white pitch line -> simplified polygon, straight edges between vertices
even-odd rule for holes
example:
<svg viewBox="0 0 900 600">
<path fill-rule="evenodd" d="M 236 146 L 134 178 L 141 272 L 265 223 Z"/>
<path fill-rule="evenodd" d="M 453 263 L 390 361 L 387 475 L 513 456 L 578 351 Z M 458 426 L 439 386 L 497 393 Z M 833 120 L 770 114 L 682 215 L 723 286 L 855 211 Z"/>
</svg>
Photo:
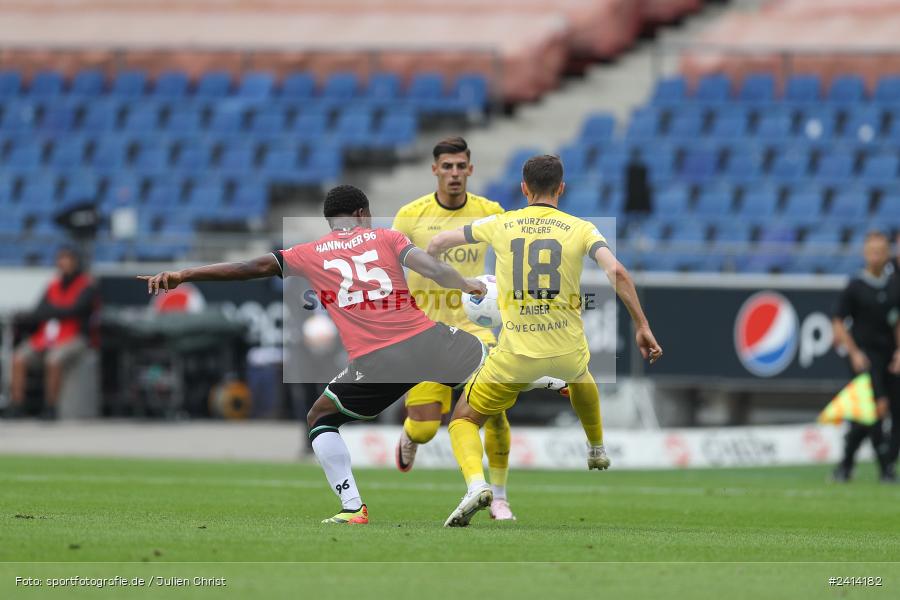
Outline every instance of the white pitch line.
<svg viewBox="0 0 900 600">
<path fill-rule="evenodd" d="M 599 483 L 595 485 L 583 485 L 517 484 L 513 486 L 516 491 L 536 493 L 609 494 L 627 493 L 640 495 L 719 496 L 768 496 L 793 497 L 858 497 L 847 490 L 837 490 L 833 488 L 803 490 L 795 489 L 692 487 L 632 486 L 624 485 L 606 486 Z M 144 484 L 165 486 L 206 485 L 229 487 L 253 487 L 307 489 L 325 489 L 326 481 L 316 482 L 303 480 L 263 479 L 186 478 L 153 476 L 149 477 L 133 477 L 94 475 L 38 474 L 21 474 L 17 475 L 0 475 L 0 482 L 23 483 L 63 482 L 109 484 Z M 462 483 L 457 484 L 412 482 L 362 482 L 361 487 L 375 490 L 428 491 L 457 493 L 465 489 Z M 900 498 L 900 490 L 888 496 Z"/>
</svg>

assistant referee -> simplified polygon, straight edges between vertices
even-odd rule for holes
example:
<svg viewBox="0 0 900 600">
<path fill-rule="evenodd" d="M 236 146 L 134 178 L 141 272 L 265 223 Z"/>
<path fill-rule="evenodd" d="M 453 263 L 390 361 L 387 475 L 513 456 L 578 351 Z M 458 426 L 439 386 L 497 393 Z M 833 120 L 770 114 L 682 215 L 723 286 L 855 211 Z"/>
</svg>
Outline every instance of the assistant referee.
<svg viewBox="0 0 900 600">
<path fill-rule="evenodd" d="M 851 480 L 856 453 L 866 438 L 870 438 L 879 463 L 881 482 L 895 483 L 900 434 L 900 378 L 900 353 L 897 342 L 897 327 L 900 314 L 900 277 L 886 266 L 891 255 L 887 235 L 876 231 L 866 235 L 863 251 L 865 268 L 849 282 L 839 298 L 833 318 L 835 345 L 846 349 L 853 374 L 869 372 L 878 409 L 879 420 L 872 426 L 851 422 L 845 440 L 844 457 L 833 473 L 834 481 L 845 482 Z M 892 415 L 890 433 L 886 436 L 884 430 L 884 416 Z"/>
</svg>

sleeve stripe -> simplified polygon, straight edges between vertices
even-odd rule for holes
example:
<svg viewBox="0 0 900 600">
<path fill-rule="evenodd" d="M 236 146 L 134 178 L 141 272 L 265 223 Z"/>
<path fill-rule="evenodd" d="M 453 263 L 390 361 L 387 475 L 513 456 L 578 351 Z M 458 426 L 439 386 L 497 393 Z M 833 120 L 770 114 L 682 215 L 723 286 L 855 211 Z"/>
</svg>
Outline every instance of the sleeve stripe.
<svg viewBox="0 0 900 600">
<path fill-rule="evenodd" d="M 283 280 L 284 276 L 284 267 L 283 260 L 284 260 L 282 252 L 283 251 L 271 252 L 276 261 L 279 267 L 280 272 L 280 276 Z"/>
<path fill-rule="evenodd" d="M 463 230 L 466 241 L 471 244 L 477 243 L 477 240 L 474 238 L 471 223 L 464 226 Z"/>
<path fill-rule="evenodd" d="M 588 254 L 589 257 L 593 258 L 598 250 L 605 247 L 608 248 L 610 247 L 606 241 L 597 240 L 590 248 Z"/>
<path fill-rule="evenodd" d="M 405 267 L 406 265 L 405 261 L 408 254 L 413 250 L 417 248 L 414 244 L 410 243 L 410 244 L 403 248 L 399 254 L 399 259 L 401 264 Z"/>
</svg>

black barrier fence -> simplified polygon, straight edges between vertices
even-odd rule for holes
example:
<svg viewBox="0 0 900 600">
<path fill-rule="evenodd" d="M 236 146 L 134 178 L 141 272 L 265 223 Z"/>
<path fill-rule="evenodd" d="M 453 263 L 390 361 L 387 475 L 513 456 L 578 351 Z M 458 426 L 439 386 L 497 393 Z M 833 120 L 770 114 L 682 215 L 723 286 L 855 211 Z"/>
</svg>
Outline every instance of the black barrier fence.
<svg viewBox="0 0 900 600">
<path fill-rule="evenodd" d="M 833 350 L 830 316 L 844 280 L 830 277 L 646 276 L 638 278 L 638 289 L 647 315 L 656 336 L 666 352 L 663 360 L 650 367 L 641 361 L 634 344 L 633 330 L 626 310 L 612 298 L 604 277 L 598 271 L 585 273 L 584 296 L 601 299 L 582 316 L 595 365 L 609 363 L 604 359 L 615 352 L 616 376 L 647 376 L 667 385 L 697 386 L 712 383 L 752 391 L 803 386 L 829 389 L 849 376 L 845 361 Z M 250 345 L 278 345 L 283 336 L 295 340 L 294 332 L 283 332 L 281 280 L 245 282 L 197 283 L 196 290 L 209 307 L 224 307 L 225 318 L 246 321 Z M 139 306 L 148 304 L 145 288 L 131 277 L 105 276 L 100 278 L 105 307 Z M 611 380 L 612 373 L 595 373 L 599 380 Z"/>
</svg>

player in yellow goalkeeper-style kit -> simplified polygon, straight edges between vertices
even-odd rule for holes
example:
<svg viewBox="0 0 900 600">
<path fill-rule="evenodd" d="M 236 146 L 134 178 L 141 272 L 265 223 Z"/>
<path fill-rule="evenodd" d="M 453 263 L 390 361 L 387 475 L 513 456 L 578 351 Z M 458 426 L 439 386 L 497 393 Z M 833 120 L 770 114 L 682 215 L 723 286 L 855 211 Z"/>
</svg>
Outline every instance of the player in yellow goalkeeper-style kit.
<svg viewBox="0 0 900 600">
<path fill-rule="evenodd" d="M 489 418 L 511 408 L 520 392 L 539 376 L 548 375 L 568 381 L 571 400 L 589 441 L 588 462 L 589 469 L 601 458 L 609 465 L 602 444 L 598 389 L 588 369 L 590 355 L 582 324 L 580 280 L 585 256 L 591 257 L 603 268 L 634 321 L 637 344 L 643 356 L 653 363 L 663 354 L 650 329 L 627 270 L 615 258 L 597 227 L 558 209 L 559 196 L 564 192 L 563 168 L 558 156 L 533 156 L 524 164 L 522 190 L 530 205 L 523 209 L 485 217 L 461 228 L 435 235 L 427 251 L 437 257 L 449 249 L 477 243 L 489 243 L 497 256 L 495 271 L 503 323 L 498 346 L 494 348 L 481 368 L 472 376 L 452 415 L 449 430 L 454 453 L 469 487 L 461 502 L 445 522 L 445 526 L 466 526 L 476 512 L 492 503 L 492 491 L 485 481 L 482 464 L 483 449 L 478 430 Z"/>
<path fill-rule="evenodd" d="M 397 212 L 392 228 L 407 235 L 416 246 L 426 248 L 436 233 L 458 228 L 477 219 L 503 213 L 503 208 L 499 204 L 467 191 L 467 179 L 472 173 L 471 153 L 465 140 L 459 136 L 442 139 L 434 148 L 432 170 L 437 180 L 437 190 L 408 203 Z M 424 382 L 411 389 L 406 398 L 407 415 L 396 452 L 396 464 L 404 472 L 412 468 L 418 445 L 429 442 L 438 431 L 442 415 L 450 411 L 453 395 L 452 388 L 434 382 Z M 462 309 L 460 291 L 442 288 L 411 271 L 407 276 L 410 289 L 420 306 L 431 319 L 465 330 L 475 335 L 488 345 L 496 344 L 496 338 L 490 329 L 478 325 L 469 320 Z M 514 519 L 506 498 L 510 429 L 505 413 L 501 411 L 486 421 L 486 444 L 494 496 L 491 512 L 492 517 L 505 520 Z M 478 244 L 448 252 L 439 258 L 469 278 L 485 273 L 485 258 L 488 248 L 486 244 Z"/>
</svg>

